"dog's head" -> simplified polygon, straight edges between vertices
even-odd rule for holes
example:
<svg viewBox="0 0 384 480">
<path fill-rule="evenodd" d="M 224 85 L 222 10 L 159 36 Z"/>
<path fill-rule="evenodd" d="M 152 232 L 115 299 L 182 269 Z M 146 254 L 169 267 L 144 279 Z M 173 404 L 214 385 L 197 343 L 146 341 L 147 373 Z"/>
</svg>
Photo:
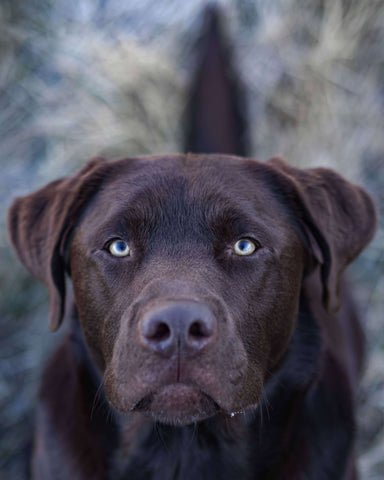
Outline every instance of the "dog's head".
<svg viewBox="0 0 384 480">
<path fill-rule="evenodd" d="M 50 328 L 57 329 L 64 314 L 65 272 L 71 276 L 81 325 L 89 350 L 104 376 L 107 399 L 120 411 L 145 411 L 161 422 L 184 424 L 204 419 L 220 410 L 230 413 L 258 404 L 264 381 L 285 352 L 295 326 L 303 277 L 317 268 L 321 277 L 324 308 L 331 309 L 336 306 L 339 275 L 372 237 L 375 226 L 375 213 L 371 199 L 364 191 L 327 169 L 299 170 L 276 158 L 265 163 L 221 155 L 177 155 L 165 157 L 142 157 L 109 162 L 96 158 L 75 175 L 52 183 L 32 194 L 16 199 L 9 213 L 10 237 L 19 257 L 32 273 L 47 285 L 50 295 Z"/>
</svg>

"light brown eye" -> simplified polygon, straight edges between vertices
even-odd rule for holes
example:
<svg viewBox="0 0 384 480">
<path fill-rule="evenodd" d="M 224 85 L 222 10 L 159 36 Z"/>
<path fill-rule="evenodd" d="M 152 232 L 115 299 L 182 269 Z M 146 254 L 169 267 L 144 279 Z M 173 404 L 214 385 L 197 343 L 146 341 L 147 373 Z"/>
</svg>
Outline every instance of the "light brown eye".
<svg viewBox="0 0 384 480">
<path fill-rule="evenodd" d="M 237 241 L 234 246 L 234 252 L 238 255 L 244 256 L 248 255 L 250 255 L 257 249 L 256 244 L 252 241 L 246 238 L 244 238 Z"/>
<path fill-rule="evenodd" d="M 118 239 L 119 240 L 115 240 L 109 245 L 108 249 L 110 253 L 114 256 L 119 257 L 124 257 L 129 255 L 130 253 L 130 249 L 128 245 L 125 241 Z"/>
</svg>

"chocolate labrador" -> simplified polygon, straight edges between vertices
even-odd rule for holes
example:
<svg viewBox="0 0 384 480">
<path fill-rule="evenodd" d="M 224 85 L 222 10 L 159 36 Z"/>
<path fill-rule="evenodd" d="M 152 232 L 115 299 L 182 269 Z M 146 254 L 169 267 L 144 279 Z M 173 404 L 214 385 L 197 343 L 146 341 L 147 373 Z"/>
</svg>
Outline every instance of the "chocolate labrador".
<svg viewBox="0 0 384 480">
<path fill-rule="evenodd" d="M 76 174 L 53 182 L 29 195 L 16 199 L 9 212 L 8 222 L 11 240 L 19 259 L 50 291 L 50 330 L 57 330 L 65 315 L 66 274 L 71 278 L 74 296 L 73 309 L 67 316 L 68 332 L 45 368 L 37 411 L 33 464 L 34 478 L 41 480 L 195 479 L 351 480 L 356 478 L 353 449 L 355 393 L 362 359 L 362 334 L 341 277 L 344 269 L 371 239 L 376 225 L 374 203 L 364 191 L 329 169 L 296 169 L 278 157 L 265 162 L 235 156 L 182 154 L 170 156 L 136 157 L 110 162 L 95 158 Z"/>
</svg>

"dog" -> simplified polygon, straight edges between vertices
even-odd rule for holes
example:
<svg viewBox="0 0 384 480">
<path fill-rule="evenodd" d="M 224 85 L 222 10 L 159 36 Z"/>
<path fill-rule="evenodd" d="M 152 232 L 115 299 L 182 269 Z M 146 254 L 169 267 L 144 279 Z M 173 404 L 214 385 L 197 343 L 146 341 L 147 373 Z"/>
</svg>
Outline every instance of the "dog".
<svg viewBox="0 0 384 480">
<path fill-rule="evenodd" d="M 234 98 L 233 78 L 226 77 L 216 15 L 211 12 L 203 62 L 195 83 L 186 150 L 207 153 L 133 157 L 110 162 L 97 157 L 75 174 L 53 182 L 35 192 L 15 200 L 8 213 L 9 237 L 19 259 L 48 288 L 50 329 L 57 330 L 65 317 L 67 331 L 44 369 L 36 412 L 32 466 L 32 477 L 39 480 L 356 480 L 354 455 L 355 395 L 363 361 L 364 339 L 343 271 L 371 239 L 376 227 L 376 212 L 370 195 L 328 168 L 298 169 L 277 156 L 265 162 L 234 155 L 245 152 L 240 111 Z M 216 98 L 218 84 L 222 97 Z M 208 153 L 224 151 L 233 155 Z"/>
<path fill-rule="evenodd" d="M 65 300 L 65 273 L 71 276 L 76 307 L 70 330 L 48 364 L 44 374 L 38 411 L 34 458 L 35 478 L 42 479 L 142 479 L 353 479 L 354 394 L 362 361 L 362 335 L 346 295 L 340 287 L 342 271 L 371 239 L 375 228 L 375 210 L 370 196 L 329 169 L 296 169 L 278 157 L 265 162 L 228 155 L 188 155 L 128 158 L 109 163 L 96 157 L 75 175 L 52 182 L 35 193 L 16 199 L 9 212 L 9 231 L 16 253 L 30 272 L 46 284 L 50 298 L 50 328 L 55 331 L 63 320 Z"/>
</svg>

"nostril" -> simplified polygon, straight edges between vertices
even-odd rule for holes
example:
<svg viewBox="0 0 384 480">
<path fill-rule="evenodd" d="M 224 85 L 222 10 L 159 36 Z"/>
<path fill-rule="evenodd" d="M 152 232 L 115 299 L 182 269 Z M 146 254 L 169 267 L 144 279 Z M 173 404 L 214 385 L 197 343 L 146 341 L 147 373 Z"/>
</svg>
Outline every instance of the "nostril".
<svg viewBox="0 0 384 480">
<path fill-rule="evenodd" d="M 171 335 L 171 331 L 167 323 L 163 322 L 158 322 L 155 327 L 154 330 L 151 335 L 147 335 L 148 338 L 152 340 L 159 341 L 163 341 L 168 339 Z"/>
<path fill-rule="evenodd" d="M 209 336 L 209 332 L 207 330 L 205 326 L 201 321 L 197 320 L 192 323 L 189 328 L 188 332 L 188 336 L 198 339 L 208 336 Z"/>
<path fill-rule="evenodd" d="M 175 334 L 174 330 L 169 322 L 165 320 L 163 315 L 158 315 L 159 311 L 154 313 L 151 313 L 143 318 L 139 325 L 139 334 L 140 342 L 151 350 L 166 356 L 171 356 L 176 347 L 175 340 Z"/>
</svg>

